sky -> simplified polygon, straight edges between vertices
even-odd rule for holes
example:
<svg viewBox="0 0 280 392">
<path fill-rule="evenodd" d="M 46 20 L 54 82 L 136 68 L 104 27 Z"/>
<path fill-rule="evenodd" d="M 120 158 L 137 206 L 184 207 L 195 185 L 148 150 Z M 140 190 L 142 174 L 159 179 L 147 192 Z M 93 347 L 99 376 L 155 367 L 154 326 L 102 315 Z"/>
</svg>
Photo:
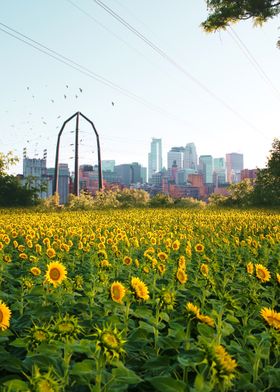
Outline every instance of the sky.
<svg viewBox="0 0 280 392">
<path fill-rule="evenodd" d="M 226 153 L 236 152 L 244 154 L 244 168 L 264 167 L 274 138 L 279 137 L 280 75 L 279 68 L 280 50 L 275 46 L 279 35 L 280 18 L 274 18 L 257 29 L 250 20 L 233 25 L 231 29 L 211 34 L 204 33 L 200 25 L 207 17 L 206 1 L 200 0 L 0 0 L 0 45 L 1 49 L 0 96 L 0 152 L 13 151 L 21 160 L 13 169 L 12 173 L 22 173 L 23 148 L 27 149 L 28 158 L 43 158 L 43 150 L 47 149 L 47 167 L 54 167 L 57 136 L 64 122 L 78 111 L 93 121 L 100 138 L 102 160 L 114 159 L 117 164 L 137 162 L 146 167 L 152 137 L 162 138 L 164 166 L 167 161 L 167 152 L 172 147 L 195 143 L 198 155 L 211 155 L 215 158 L 224 157 Z M 79 164 L 97 164 L 96 138 L 90 125 L 81 119 L 79 133 Z M 61 141 L 60 162 L 69 164 L 71 171 L 74 167 L 75 120 L 64 128 Z"/>
</svg>

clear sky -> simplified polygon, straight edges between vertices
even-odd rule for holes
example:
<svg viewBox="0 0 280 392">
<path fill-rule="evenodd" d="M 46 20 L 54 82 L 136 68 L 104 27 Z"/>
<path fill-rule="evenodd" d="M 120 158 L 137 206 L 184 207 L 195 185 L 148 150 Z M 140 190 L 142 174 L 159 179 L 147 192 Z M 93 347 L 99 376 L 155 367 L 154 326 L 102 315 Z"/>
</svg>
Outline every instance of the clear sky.
<svg viewBox="0 0 280 392">
<path fill-rule="evenodd" d="M 22 148 L 27 147 L 27 156 L 42 158 L 44 147 L 48 150 L 47 166 L 53 168 L 57 135 L 64 121 L 78 110 L 93 121 L 99 133 L 103 159 L 115 159 L 117 164 L 137 161 L 146 167 L 152 137 L 162 138 L 163 148 L 163 159 L 165 166 L 167 151 L 173 146 L 180 146 L 192 142 L 196 144 L 198 155 L 210 154 L 214 157 L 222 157 L 231 152 L 243 153 L 245 168 L 264 167 L 274 137 L 279 137 L 280 79 L 280 50 L 275 47 L 279 32 L 280 18 L 273 19 L 260 28 L 254 28 L 251 20 L 233 25 L 233 30 L 206 35 L 199 25 L 207 16 L 205 0 L 101 0 L 142 36 L 135 35 L 93 0 L 0 0 L 1 87 L 0 92 L 0 151 L 5 152 L 12 150 L 22 159 Z M 96 140 L 89 125 L 81 120 L 80 139 L 80 163 L 97 164 Z M 73 170 L 73 150 L 75 122 L 64 129 L 60 162 L 67 162 Z M 65 57 L 78 64 L 71 63 L 75 69 L 52 57 L 58 55 L 45 49 L 50 55 L 41 52 L 16 38 L 38 47 L 35 41 Z M 22 173 L 22 161 L 13 171 Z M 106 83 L 97 81 L 95 77 L 104 78 Z M 107 82 L 115 84 L 113 89 Z"/>
</svg>

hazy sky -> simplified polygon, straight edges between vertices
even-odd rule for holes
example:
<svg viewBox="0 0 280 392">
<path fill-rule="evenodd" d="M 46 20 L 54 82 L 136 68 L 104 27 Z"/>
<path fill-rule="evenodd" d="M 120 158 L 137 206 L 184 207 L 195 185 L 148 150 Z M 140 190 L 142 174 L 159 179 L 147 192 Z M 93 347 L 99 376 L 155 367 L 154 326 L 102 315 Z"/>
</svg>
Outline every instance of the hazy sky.
<svg viewBox="0 0 280 392">
<path fill-rule="evenodd" d="M 44 147 L 48 150 L 47 167 L 54 166 L 55 149 L 58 132 L 64 121 L 78 110 L 93 121 L 99 133 L 103 159 L 115 159 L 117 164 L 137 161 L 146 166 L 152 136 L 162 138 L 163 148 L 163 159 L 165 166 L 167 151 L 173 146 L 180 146 L 192 142 L 196 144 L 198 155 L 210 154 L 214 157 L 222 157 L 231 152 L 243 153 L 245 168 L 264 167 L 274 137 L 279 137 L 280 79 L 280 51 L 276 47 L 280 23 L 279 18 L 273 19 L 261 28 L 253 28 L 251 20 L 233 25 L 233 30 L 212 34 L 205 34 L 199 25 L 207 16 L 205 0 L 101 0 L 123 20 L 122 24 L 93 0 L 0 0 L 1 87 L 0 92 L 0 151 L 6 152 L 12 149 L 21 159 L 23 147 L 27 147 L 27 156 L 42 158 Z M 80 163 L 97 163 L 96 141 L 91 128 L 81 120 L 80 139 Z M 73 148 L 75 123 L 71 122 L 63 134 L 60 162 L 68 162 L 73 169 Z M 13 171 L 22 172 L 21 162 Z M 43 53 L 30 45 L 36 46 L 50 55 Z M 123 25 L 130 25 L 135 34 Z M 53 51 L 39 47 L 38 43 Z M 60 61 L 54 59 L 60 55 Z"/>
</svg>

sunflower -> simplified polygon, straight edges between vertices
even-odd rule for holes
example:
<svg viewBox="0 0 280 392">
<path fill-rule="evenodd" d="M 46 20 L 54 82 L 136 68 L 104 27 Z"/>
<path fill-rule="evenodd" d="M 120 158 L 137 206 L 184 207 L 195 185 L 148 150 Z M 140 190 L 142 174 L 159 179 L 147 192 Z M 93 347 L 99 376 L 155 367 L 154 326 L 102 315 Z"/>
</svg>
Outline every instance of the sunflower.
<svg viewBox="0 0 280 392">
<path fill-rule="evenodd" d="M 46 273 L 45 278 L 47 282 L 53 284 L 55 288 L 56 287 L 60 284 L 61 284 L 64 279 L 66 278 L 67 272 L 67 271 L 64 265 L 59 262 L 50 262 L 52 263 L 48 264 L 48 269 Z"/>
<path fill-rule="evenodd" d="M 11 311 L 7 305 L 0 300 L 0 329 L 3 330 L 7 329 L 10 325 Z"/>
<path fill-rule="evenodd" d="M 172 249 L 176 251 L 180 248 L 180 241 L 179 240 L 175 240 L 172 244 Z"/>
<path fill-rule="evenodd" d="M 157 269 L 160 274 L 163 275 L 166 269 L 165 265 L 161 263 L 157 265 Z"/>
<path fill-rule="evenodd" d="M 106 326 L 101 329 L 96 326 L 96 331 L 93 335 L 97 337 L 97 342 L 96 347 L 97 351 L 99 351 L 103 353 L 108 362 L 111 362 L 114 358 L 118 359 L 125 354 L 125 350 L 123 348 L 125 342 L 122 338 L 122 333 L 118 331 L 116 327 L 114 329 L 110 326 Z"/>
<path fill-rule="evenodd" d="M 41 274 L 41 270 L 37 267 L 32 267 L 30 270 L 31 273 L 35 276 L 37 276 Z"/>
<path fill-rule="evenodd" d="M 200 268 L 200 272 L 201 272 L 203 276 L 207 277 L 209 272 L 208 265 L 204 263 L 202 264 L 201 264 Z"/>
<path fill-rule="evenodd" d="M 168 310 L 172 310 L 174 307 L 176 303 L 176 294 L 174 291 L 166 289 L 163 289 L 160 296 L 160 305 Z"/>
<path fill-rule="evenodd" d="M 276 277 L 278 284 L 280 284 L 280 273 L 279 275 L 277 272 Z"/>
<path fill-rule="evenodd" d="M 168 255 L 164 252 L 159 252 L 157 255 L 158 258 L 162 261 L 166 261 L 168 257 Z"/>
<path fill-rule="evenodd" d="M 231 357 L 226 351 L 222 345 L 216 345 L 214 348 L 214 356 L 220 367 L 220 370 L 227 374 L 228 375 L 233 374 L 237 366 L 237 364 L 236 360 Z"/>
<path fill-rule="evenodd" d="M 149 292 L 148 288 L 145 283 L 138 278 L 137 277 L 133 277 L 131 280 L 131 285 L 135 292 L 136 297 L 140 299 L 147 300 L 149 299 Z"/>
<path fill-rule="evenodd" d="M 56 252 L 55 249 L 54 249 L 50 247 L 49 247 L 46 252 L 46 253 L 49 258 L 54 258 L 56 256 Z"/>
<path fill-rule="evenodd" d="M 180 268 L 178 268 L 176 275 L 177 280 L 182 284 L 186 283 L 188 279 L 188 275 L 185 273 L 184 269 Z"/>
<path fill-rule="evenodd" d="M 123 259 L 123 264 L 127 265 L 128 266 L 132 264 L 132 258 L 128 256 L 125 256 Z"/>
<path fill-rule="evenodd" d="M 197 243 L 194 248 L 197 253 L 203 253 L 204 251 L 204 245 L 200 243 Z"/>
<path fill-rule="evenodd" d="M 255 265 L 256 271 L 256 276 L 261 282 L 265 282 L 269 281 L 271 276 L 269 271 L 268 271 L 266 267 L 265 267 L 261 264 L 257 264 Z"/>
<path fill-rule="evenodd" d="M 261 309 L 260 313 L 261 315 L 270 326 L 280 330 L 280 313 L 277 312 L 271 309 L 264 307 L 266 308 Z"/>
<path fill-rule="evenodd" d="M 250 262 L 246 265 L 247 273 L 251 275 L 252 275 L 254 271 L 254 264 L 251 262 Z"/>
<path fill-rule="evenodd" d="M 199 307 L 190 302 L 189 301 L 186 305 L 186 310 L 193 315 L 197 317 L 200 313 L 200 311 Z"/>
<path fill-rule="evenodd" d="M 126 292 L 126 291 L 125 287 L 119 282 L 117 281 L 112 283 L 110 291 L 111 292 L 111 296 L 112 300 L 121 304 Z"/>
<path fill-rule="evenodd" d="M 79 335 L 83 333 L 83 328 L 79 325 L 79 321 L 77 317 L 73 315 L 66 314 L 66 315 L 58 317 L 55 323 L 53 331 L 54 331 L 55 337 L 57 340 L 65 342 L 70 342 L 78 339 Z"/>
<path fill-rule="evenodd" d="M 209 326 L 214 328 L 215 327 L 215 323 L 214 320 L 210 317 L 206 315 L 203 315 L 199 313 L 200 314 L 196 314 L 198 315 L 196 316 L 198 320 L 205 324 L 209 325 Z"/>
<path fill-rule="evenodd" d="M 186 266 L 186 262 L 184 254 L 183 256 L 182 254 L 179 258 L 178 264 L 180 268 L 184 269 Z"/>
</svg>

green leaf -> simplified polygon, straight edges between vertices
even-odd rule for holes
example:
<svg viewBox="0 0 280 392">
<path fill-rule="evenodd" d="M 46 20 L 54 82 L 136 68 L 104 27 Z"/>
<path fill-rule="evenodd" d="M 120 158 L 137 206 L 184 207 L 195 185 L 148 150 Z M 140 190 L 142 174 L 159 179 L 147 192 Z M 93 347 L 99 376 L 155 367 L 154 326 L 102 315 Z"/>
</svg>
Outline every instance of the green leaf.
<svg viewBox="0 0 280 392">
<path fill-rule="evenodd" d="M 29 387 L 28 387 L 27 383 L 19 379 L 12 379 L 14 380 L 9 380 L 3 383 L 2 385 L 7 388 L 4 390 L 15 392 L 26 392 L 30 391 Z"/>
<path fill-rule="evenodd" d="M 25 348 L 26 346 L 27 345 L 25 340 L 21 338 L 17 338 L 12 342 L 11 341 L 10 346 L 19 347 Z"/>
<path fill-rule="evenodd" d="M 140 321 L 139 323 L 139 327 L 150 333 L 154 333 L 154 327 L 147 323 L 143 321 Z"/>
<path fill-rule="evenodd" d="M 158 376 L 151 378 L 147 378 L 147 379 L 157 391 L 172 392 L 185 392 L 186 386 L 187 385 L 183 382 L 178 380 L 176 380 L 170 376 Z"/>
<path fill-rule="evenodd" d="M 231 335 L 234 331 L 234 329 L 231 324 L 224 322 L 223 321 L 222 330 L 222 334 L 223 336 L 227 336 Z"/>
<path fill-rule="evenodd" d="M 137 384 L 143 380 L 133 371 L 123 366 L 119 367 L 112 370 L 112 374 L 114 378 L 116 383 L 127 384 Z"/>
</svg>

